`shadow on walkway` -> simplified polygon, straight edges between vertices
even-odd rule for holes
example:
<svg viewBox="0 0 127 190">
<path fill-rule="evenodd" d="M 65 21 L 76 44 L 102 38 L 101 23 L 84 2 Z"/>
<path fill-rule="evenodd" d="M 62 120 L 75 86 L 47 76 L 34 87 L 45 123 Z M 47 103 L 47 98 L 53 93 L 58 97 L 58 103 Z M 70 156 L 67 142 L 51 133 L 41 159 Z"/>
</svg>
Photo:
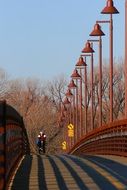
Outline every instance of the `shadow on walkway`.
<svg viewBox="0 0 127 190">
<path fill-rule="evenodd" d="M 45 159 L 44 156 L 37 155 L 37 165 L 33 166 L 37 168 L 37 176 L 35 173 L 35 176 L 31 176 L 31 171 L 35 172 L 32 169 L 33 162 L 35 162 L 35 155 L 26 155 L 22 161 L 21 164 L 18 169 L 16 173 L 15 177 L 13 181 L 13 183 L 10 189 L 13 190 L 28 190 L 32 189 L 33 190 L 37 189 L 42 190 L 47 190 L 46 181 L 45 182 L 44 171 L 44 167 L 43 163 L 42 158 Z M 33 181 L 33 186 L 31 187 L 30 181 Z"/>
<path fill-rule="evenodd" d="M 12 188 L 11 186 L 11 190 L 24 190 L 22 189 L 26 190 L 29 190 L 29 178 L 31 169 L 32 161 L 32 155 L 26 155 L 22 161 L 22 162 L 16 173 L 13 183 Z"/>
<path fill-rule="evenodd" d="M 44 174 L 44 168 L 41 156 L 38 155 L 37 158 L 38 156 L 38 180 L 39 190 L 47 190 L 47 188 Z"/>
</svg>

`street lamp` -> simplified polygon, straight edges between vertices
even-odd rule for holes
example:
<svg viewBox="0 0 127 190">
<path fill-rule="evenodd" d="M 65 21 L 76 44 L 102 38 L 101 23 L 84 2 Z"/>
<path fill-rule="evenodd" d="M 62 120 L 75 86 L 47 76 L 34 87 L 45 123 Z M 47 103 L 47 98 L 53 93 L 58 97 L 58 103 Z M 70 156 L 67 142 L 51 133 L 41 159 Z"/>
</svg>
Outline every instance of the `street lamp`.
<svg viewBox="0 0 127 190">
<path fill-rule="evenodd" d="M 82 122 L 80 119 L 80 127 L 78 127 L 78 103 L 79 105 L 78 100 L 78 80 L 81 80 L 81 77 L 78 72 L 77 69 L 75 69 L 72 74 L 71 77 L 71 78 L 76 80 L 76 87 L 77 85 L 76 92 L 76 127 L 77 131 L 76 132 L 77 140 L 80 136 L 81 138 L 81 131 L 82 125 L 81 127 Z M 81 93 L 82 90 L 80 85 L 80 96 L 82 92 Z"/>
<path fill-rule="evenodd" d="M 60 127 L 62 127 L 63 133 L 63 141 L 67 140 L 65 141 L 67 142 L 68 141 L 67 136 L 66 123 L 67 125 L 66 118 L 67 113 L 66 115 L 67 110 L 64 104 L 62 102 L 61 104 L 61 111 L 59 123 L 60 123 Z"/>
<path fill-rule="evenodd" d="M 76 66 L 76 70 L 75 70 L 77 73 L 74 72 L 71 77 L 74 79 L 76 79 L 76 82 L 79 78 L 80 85 L 79 89 L 80 89 L 78 94 L 79 104 L 78 102 L 79 106 L 79 119 L 80 123 L 79 130 L 79 139 L 82 135 L 83 124 L 82 111 L 82 72 L 80 67 L 80 74 L 79 74 Z"/>
<path fill-rule="evenodd" d="M 73 124 L 75 127 L 75 90 L 77 86 L 76 85 L 73 80 L 74 79 L 72 79 L 69 84 L 68 87 L 68 88 L 73 90 Z"/>
<path fill-rule="evenodd" d="M 87 65 L 82 56 L 80 56 L 78 61 L 76 65 L 76 68 L 79 69 L 80 69 L 80 72 L 81 73 L 81 69 L 84 69 L 84 80 L 83 79 L 82 75 L 80 74 L 81 76 L 82 79 L 81 82 L 84 81 L 84 104 L 85 110 L 85 128 L 83 128 L 83 133 L 85 133 L 86 135 L 87 131 Z M 82 107 L 82 100 L 81 102 L 81 109 Z M 82 111 L 82 109 L 80 110 Z M 80 113 L 82 114 L 82 112 Z"/>
<path fill-rule="evenodd" d="M 95 24 L 94 27 L 93 31 L 90 33 L 90 36 L 99 36 L 99 40 L 88 40 L 91 42 L 98 42 L 99 44 L 99 126 L 102 126 L 102 36 L 103 36 L 105 35 L 101 29 L 100 25 L 99 24 Z"/>
<path fill-rule="evenodd" d="M 67 122 L 65 124 L 65 129 L 66 139 L 68 146 L 68 151 L 71 146 L 71 143 L 68 137 L 67 125 L 69 124 L 70 120 L 70 111 L 69 106 L 70 108 L 70 102 L 66 96 L 63 102 L 64 105 L 67 110 L 66 113 Z M 69 117 L 68 118 L 67 111 L 69 113 Z"/>
<path fill-rule="evenodd" d="M 72 124 L 73 119 L 73 115 L 72 112 L 73 114 L 72 109 L 72 104 L 73 102 L 72 101 L 73 95 L 70 89 L 68 87 L 68 89 L 65 95 L 67 95 L 65 96 L 69 99 L 70 103 L 69 111 L 70 117 L 69 116 L 70 120 L 69 125 Z M 70 140 L 70 144 L 72 148 L 73 143 L 73 139 L 71 137 Z"/>
<path fill-rule="evenodd" d="M 106 7 L 100 12 L 103 14 L 109 14 L 110 16 L 110 20 L 108 21 L 97 21 L 97 23 L 109 23 L 110 27 L 109 29 L 110 31 L 110 53 L 109 51 L 110 55 L 110 122 L 114 121 L 113 120 L 113 19 L 112 14 L 117 14 L 119 13 L 117 9 L 114 6 L 113 0 L 107 0 L 107 2 Z"/>
<path fill-rule="evenodd" d="M 87 42 L 85 46 L 82 51 L 82 53 L 88 53 L 86 54 L 90 53 L 91 59 L 91 129 L 92 131 L 94 127 L 93 114 L 93 55 L 94 51 L 92 47 L 91 46 L 90 42 Z"/>
<path fill-rule="evenodd" d="M 69 106 L 70 112 L 69 111 L 70 116 L 70 123 L 72 123 L 72 116 L 71 103 L 71 99 L 73 96 L 73 95 L 70 89 L 68 89 L 65 95 L 66 95 L 67 99 L 68 97 L 70 101 L 70 108 Z"/>
<path fill-rule="evenodd" d="M 76 137 L 77 139 L 76 134 L 77 136 L 76 131 L 76 120 L 75 107 L 75 89 L 77 88 L 76 84 L 75 84 L 73 79 L 71 79 L 70 84 L 69 82 L 68 88 L 73 90 L 73 112 L 72 110 L 73 115 L 73 119 L 74 133 L 74 143 L 76 143 Z"/>
<path fill-rule="evenodd" d="M 70 104 L 70 102 L 66 96 L 63 102 L 63 103 L 67 109 L 69 108 Z"/>
<path fill-rule="evenodd" d="M 70 120 L 70 108 L 69 110 L 71 102 L 69 101 L 67 97 L 66 96 L 63 102 L 64 108 L 64 109 L 66 112 L 66 114 L 68 110 L 69 116 L 69 118 L 67 114 L 66 115 L 67 120 L 67 124 L 69 124 Z"/>
</svg>

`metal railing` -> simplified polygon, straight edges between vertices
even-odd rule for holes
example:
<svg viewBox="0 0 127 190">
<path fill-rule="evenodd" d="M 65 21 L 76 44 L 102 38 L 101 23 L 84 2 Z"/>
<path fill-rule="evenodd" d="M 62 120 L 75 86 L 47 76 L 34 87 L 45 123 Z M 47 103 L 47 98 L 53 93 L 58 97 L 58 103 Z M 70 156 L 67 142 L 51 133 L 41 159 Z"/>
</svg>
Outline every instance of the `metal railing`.
<svg viewBox="0 0 127 190">
<path fill-rule="evenodd" d="M 103 126 L 95 129 L 86 135 L 76 144 L 74 146 L 69 152 L 69 153 L 74 154 L 90 154 L 95 155 L 100 154 L 104 155 L 107 154 L 123 156 L 127 156 L 127 119 L 123 120 L 118 120 Z"/>
<path fill-rule="evenodd" d="M 26 131 L 24 126 L 22 117 L 19 114 L 15 109 L 10 106 L 6 104 L 6 101 L 2 101 L 1 103 L 0 101 L 0 190 L 2 190 L 7 189 L 11 176 L 18 162 L 22 157 L 25 154 L 29 151 L 29 145 Z"/>
</svg>

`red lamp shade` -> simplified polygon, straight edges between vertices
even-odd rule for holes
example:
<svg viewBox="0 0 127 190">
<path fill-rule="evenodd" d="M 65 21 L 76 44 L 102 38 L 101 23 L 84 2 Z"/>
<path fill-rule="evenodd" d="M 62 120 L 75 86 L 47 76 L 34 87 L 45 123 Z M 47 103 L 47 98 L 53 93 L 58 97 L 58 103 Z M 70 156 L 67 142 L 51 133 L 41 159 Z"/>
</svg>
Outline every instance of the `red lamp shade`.
<svg viewBox="0 0 127 190">
<path fill-rule="evenodd" d="M 90 36 L 104 36 L 105 35 L 101 29 L 101 26 L 99 24 L 95 24 L 94 27 L 93 31 L 90 33 Z"/>
<path fill-rule="evenodd" d="M 84 49 L 83 48 L 82 53 L 93 53 L 94 51 L 89 42 L 87 42 Z"/>
<path fill-rule="evenodd" d="M 76 68 L 79 68 L 87 66 L 87 65 L 84 60 L 82 56 L 80 56 L 78 61 L 76 65 Z"/>
<path fill-rule="evenodd" d="M 69 84 L 68 87 L 72 89 L 76 88 L 77 87 L 76 84 L 75 84 L 73 79 L 72 79 Z"/>
<path fill-rule="evenodd" d="M 64 94 L 68 97 L 72 97 L 73 95 L 70 89 L 68 89 L 66 94 Z"/>
<path fill-rule="evenodd" d="M 70 102 L 67 97 L 66 97 L 63 103 L 65 104 L 63 105 L 67 105 L 71 103 Z"/>
<path fill-rule="evenodd" d="M 113 0 L 107 0 L 107 2 L 106 7 L 100 12 L 103 14 L 115 14 L 120 13 L 118 11 L 114 6 Z"/>
<path fill-rule="evenodd" d="M 75 69 L 72 74 L 71 77 L 71 78 L 76 79 L 80 79 L 81 77 L 78 72 L 77 69 Z"/>
</svg>

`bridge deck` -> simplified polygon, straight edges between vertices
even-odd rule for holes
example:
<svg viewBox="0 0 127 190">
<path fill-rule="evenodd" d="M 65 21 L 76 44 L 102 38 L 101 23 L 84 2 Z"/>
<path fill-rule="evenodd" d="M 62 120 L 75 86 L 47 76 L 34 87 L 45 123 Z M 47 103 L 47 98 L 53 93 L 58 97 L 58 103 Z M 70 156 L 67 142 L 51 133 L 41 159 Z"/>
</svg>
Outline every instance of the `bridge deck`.
<svg viewBox="0 0 127 190">
<path fill-rule="evenodd" d="M 28 155 L 23 158 L 20 164 L 15 175 L 14 179 L 11 181 L 9 189 L 16 190 L 74 190 L 89 190 L 87 189 L 94 190 L 109 190 L 107 189 L 114 190 L 127 189 L 127 158 L 118 157 L 114 156 L 103 157 L 97 156 L 92 156 L 78 157 L 71 155 L 53 155 L 47 156 L 41 155 L 43 156 L 37 155 Z"/>
</svg>

